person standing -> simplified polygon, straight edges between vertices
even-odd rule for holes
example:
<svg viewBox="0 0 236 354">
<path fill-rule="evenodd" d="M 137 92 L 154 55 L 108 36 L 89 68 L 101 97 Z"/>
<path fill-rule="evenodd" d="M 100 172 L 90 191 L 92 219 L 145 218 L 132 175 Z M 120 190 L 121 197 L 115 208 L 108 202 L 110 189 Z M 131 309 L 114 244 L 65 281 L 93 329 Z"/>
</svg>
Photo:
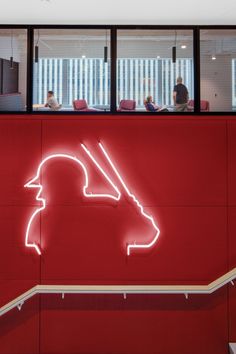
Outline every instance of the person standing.
<svg viewBox="0 0 236 354">
<path fill-rule="evenodd" d="M 186 86 L 182 83 L 182 77 L 178 77 L 177 79 L 177 83 L 174 87 L 173 93 L 173 97 L 175 109 L 175 111 L 179 112 L 183 112 L 187 111 L 187 107 L 189 96 L 188 90 Z"/>
</svg>

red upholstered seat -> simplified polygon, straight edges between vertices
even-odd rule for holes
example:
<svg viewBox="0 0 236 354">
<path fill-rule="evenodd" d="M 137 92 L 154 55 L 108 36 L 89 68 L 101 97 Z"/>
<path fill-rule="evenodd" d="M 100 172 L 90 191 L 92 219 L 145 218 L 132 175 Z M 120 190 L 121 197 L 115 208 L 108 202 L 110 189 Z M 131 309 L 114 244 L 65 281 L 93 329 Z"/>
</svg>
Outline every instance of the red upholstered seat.
<svg viewBox="0 0 236 354">
<path fill-rule="evenodd" d="M 200 103 L 200 108 L 201 112 L 205 112 L 209 111 L 209 101 L 203 100 L 201 100 Z M 194 100 L 189 100 L 188 103 L 188 111 L 193 111 L 194 109 Z"/>
<path fill-rule="evenodd" d="M 88 109 L 88 107 L 87 103 L 85 99 L 78 99 L 73 101 L 73 106 L 75 110 L 84 110 Z"/>
<path fill-rule="evenodd" d="M 134 100 L 126 100 L 124 99 L 120 101 L 120 105 L 119 106 L 118 111 L 135 111 L 136 105 L 136 101 Z"/>
<path fill-rule="evenodd" d="M 73 103 L 74 110 L 81 111 L 97 111 L 97 110 L 93 108 L 89 108 L 86 100 L 84 99 L 76 99 L 78 100 L 74 100 Z"/>
<path fill-rule="evenodd" d="M 209 101 L 203 100 L 201 101 L 200 102 L 200 107 L 201 111 L 209 111 Z"/>
</svg>

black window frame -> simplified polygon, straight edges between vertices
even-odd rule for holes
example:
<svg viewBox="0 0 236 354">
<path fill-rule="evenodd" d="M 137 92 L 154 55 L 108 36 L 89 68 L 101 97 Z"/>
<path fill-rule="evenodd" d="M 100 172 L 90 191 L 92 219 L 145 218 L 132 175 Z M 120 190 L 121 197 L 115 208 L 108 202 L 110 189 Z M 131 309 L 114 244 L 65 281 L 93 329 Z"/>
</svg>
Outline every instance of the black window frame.
<svg viewBox="0 0 236 354">
<path fill-rule="evenodd" d="M 27 42 L 27 53 L 26 72 L 26 109 L 23 111 L 9 111 L 11 110 L 5 111 L 0 111 L 0 116 L 4 114 L 18 115 L 20 114 L 27 115 L 30 113 L 28 109 L 29 107 L 30 97 L 31 93 L 28 88 L 30 88 L 29 78 L 30 78 L 29 66 L 31 65 L 29 56 L 30 50 L 29 45 L 31 41 L 31 38 L 29 37 L 30 31 L 30 25 L 8 24 L 3 24 L 5 25 L 0 25 L 0 29 L 9 29 L 13 30 L 20 29 L 24 29 L 26 30 Z"/>
<path fill-rule="evenodd" d="M 0 24 L 0 29 L 27 29 L 27 76 L 26 81 L 27 85 L 26 90 L 26 98 L 27 106 L 25 111 L 0 111 L 0 115 L 29 115 L 51 116 L 55 115 L 59 116 L 63 115 L 80 116 L 92 115 L 95 116 L 108 116 L 112 115 L 117 116 L 137 116 L 142 115 L 155 117 L 172 116 L 227 116 L 225 115 L 232 116 L 236 115 L 236 112 L 231 111 L 209 112 L 200 112 L 200 105 L 200 30 L 236 30 L 236 25 L 149 25 L 53 25 L 9 24 Z M 75 111 L 34 111 L 32 106 L 33 102 L 33 81 L 34 31 L 38 29 L 99 29 L 110 30 L 110 47 L 111 69 L 110 78 L 111 82 L 110 87 L 110 110 L 108 111 L 81 112 Z M 193 112 L 147 112 L 143 111 L 123 112 L 118 111 L 116 103 L 117 91 L 117 76 L 116 72 L 117 66 L 117 31 L 120 30 L 193 30 L 193 59 L 194 71 L 193 75 L 194 79 L 194 101 L 195 103 Z"/>
</svg>

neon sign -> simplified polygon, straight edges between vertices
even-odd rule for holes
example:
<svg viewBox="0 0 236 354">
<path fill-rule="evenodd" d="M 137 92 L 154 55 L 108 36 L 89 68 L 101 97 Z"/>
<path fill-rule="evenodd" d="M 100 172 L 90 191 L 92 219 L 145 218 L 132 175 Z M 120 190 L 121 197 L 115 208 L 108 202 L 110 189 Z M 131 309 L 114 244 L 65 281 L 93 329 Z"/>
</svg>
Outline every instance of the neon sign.
<svg viewBox="0 0 236 354">
<path fill-rule="evenodd" d="M 25 247 L 34 248 L 38 255 L 41 255 L 41 250 L 38 244 L 29 242 L 32 225 L 37 215 L 46 208 L 46 199 L 41 196 L 43 190 L 43 186 L 40 182 L 41 169 L 46 162 L 53 159 L 67 159 L 76 162 L 83 170 L 85 182 L 83 188 L 83 195 L 87 198 L 109 198 L 118 202 L 122 195 L 119 189 L 101 166 L 87 147 L 83 144 L 80 144 L 82 148 L 114 190 L 116 195 L 104 193 L 94 194 L 96 193 L 86 192 L 89 185 L 89 178 L 87 169 L 83 162 L 74 156 L 66 154 L 52 154 L 42 160 L 39 165 L 35 176 L 28 182 L 23 187 L 38 189 L 36 200 L 41 203 L 41 206 L 34 211 L 29 220 L 26 228 L 25 239 Z M 136 249 L 144 249 L 151 248 L 156 243 L 160 233 L 160 231 L 155 222 L 153 217 L 145 212 L 143 207 L 137 198 L 130 191 L 111 159 L 108 153 L 102 143 L 99 143 L 99 147 L 103 155 L 109 164 L 112 170 L 115 174 L 127 195 L 137 206 L 143 218 L 147 219 L 154 229 L 154 236 L 151 242 L 147 243 L 133 243 L 127 245 L 127 255 L 129 255 Z"/>
</svg>

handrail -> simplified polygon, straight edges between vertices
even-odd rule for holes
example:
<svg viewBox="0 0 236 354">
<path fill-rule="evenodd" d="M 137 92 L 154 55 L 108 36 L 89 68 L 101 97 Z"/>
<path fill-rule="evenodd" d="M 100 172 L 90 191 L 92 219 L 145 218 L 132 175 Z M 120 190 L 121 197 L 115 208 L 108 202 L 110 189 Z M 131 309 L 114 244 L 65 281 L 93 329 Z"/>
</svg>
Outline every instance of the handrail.
<svg viewBox="0 0 236 354">
<path fill-rule="evenodd" d="M 231 354 L 235 354 L 236 352 L 236 343 L 229 343 L 230 353 Z"/>
<path fill-rule="evenodd" d="M 230 282 L 234 285 L 233 281 L 236 277 L 236 268 L 235 268 L 208 284 L 204 285 L 36 285 L 10 302 L 0 308 L 0 317 L 17 306 L 19 311 L 25 301 L 38 294 L 62 294 L 64 297 L 64 294 L 137 294 L 184 294 L 187 298 L 189 294 L 211 294 Z"/>
</svg>

